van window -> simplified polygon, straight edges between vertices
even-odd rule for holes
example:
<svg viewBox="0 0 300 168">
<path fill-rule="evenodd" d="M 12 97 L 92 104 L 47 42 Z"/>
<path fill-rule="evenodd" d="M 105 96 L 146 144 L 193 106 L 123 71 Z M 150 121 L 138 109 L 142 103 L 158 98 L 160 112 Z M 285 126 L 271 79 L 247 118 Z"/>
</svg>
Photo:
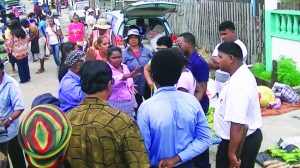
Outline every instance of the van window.
<svg viewBox="0 0 300 168">
<path fill-rule="evenodd" d="M 153 34 L 154 32 L 152 31 L 156 31 L 156 33 L 165 33 L 167 32 L 164 24 L 159 18 L 138 18 L 136 19 L 132 19 L 127 21 L 124 27 L 123 36 L 124 37 L 128 36 L 127 35 L 128 30 L 132 29 L 133 28 L 139 29 L 140 32 L 143 36 L 150 32 L 151 33 Z"/>
</svg>

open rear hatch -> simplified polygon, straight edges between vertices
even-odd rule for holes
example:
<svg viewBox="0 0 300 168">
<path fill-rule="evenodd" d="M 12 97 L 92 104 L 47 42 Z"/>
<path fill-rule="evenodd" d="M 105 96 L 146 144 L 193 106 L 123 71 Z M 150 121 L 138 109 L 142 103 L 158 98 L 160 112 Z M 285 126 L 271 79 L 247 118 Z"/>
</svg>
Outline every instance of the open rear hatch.
<svg viewBox="0 0 300 168">
<path fill-rule="evenodd" d="M 145 17 L 143 18 L 150 17 L 161 17 L 165 16 L 166 13 L 172 13 L 176 12 L 177 8 L 179 5 L 178 3 L 166 2 L 137 2 L 129 5 L 122 10 L 122 13 L 125 15 L 123 16 L 128 18 L 139 17 Z"/>
</svg>

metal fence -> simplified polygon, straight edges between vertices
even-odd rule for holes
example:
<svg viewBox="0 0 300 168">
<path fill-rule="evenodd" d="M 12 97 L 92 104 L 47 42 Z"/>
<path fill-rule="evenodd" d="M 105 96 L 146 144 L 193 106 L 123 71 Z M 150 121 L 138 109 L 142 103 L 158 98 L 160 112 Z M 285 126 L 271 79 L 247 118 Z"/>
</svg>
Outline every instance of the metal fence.
<svg viewBox="0 0 300 168">
<path fill-rule="evenodd" d="M 256 62 L 260 62 L 264 61 L 263 54 L 263 10 L 262 4 L 258 3 L 255 16 L 253 15 L 252 6 L 249 1 L 245 1 L 241 2 L 230 1 L 194 0 L 169 0 L 180 4 L 177 13 L 171 15 L 171 17 L 167 20 L 169 20 L 175 32 L 178 34 L 185 32 L 190 32 L 194 34 L 196 38 L 198 46 L 207 50 L 212 51 L 216 45 L 220 40 L 218 33 L 218 26 L 221 22 L 226 20 L 230 20 L 234 22 L 236 26 L 236 31 L 239 39 L 241 39 L 245 44 L 248 50 L 248 64 L 253 64 Z"/>
</svg>

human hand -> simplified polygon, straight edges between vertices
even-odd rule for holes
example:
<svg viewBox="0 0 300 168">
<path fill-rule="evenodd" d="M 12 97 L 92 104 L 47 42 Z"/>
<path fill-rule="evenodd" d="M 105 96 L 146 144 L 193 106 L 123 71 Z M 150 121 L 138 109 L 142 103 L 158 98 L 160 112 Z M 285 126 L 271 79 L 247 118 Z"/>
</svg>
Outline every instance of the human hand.
<svg viewBox="0 0 300 168">
<path fill-rule="evenodd" d="M 51 54 L 52 50 L 49 44 L 47 44 L 47 47 Z"/>
<path fill-rule="evenodd" d="M 9 119 L 5 119 L 1 121 L 1 126 L 2 124 L 5 129 L 6 129 L 10 126 L 11 122 Z"/>
<path fill-rule="evenodd" d="M 169 168 L 174 167 L 177 163 L 181 162 L 181 160 L 179 156 L 177 155 L 178 156 L 168 159 L 163 159 L 159 161 L 159 165 L 157 166 L 160 168 Z"/>
<path fill-rule="evenodd" d="M 133 87 L 134 95 L 138 94 L 137 88 L 136 90 L 137 85 L 134 85 Z"/>
<path fill-rule="evenodd" d="M 91 47 L 87 50 L 86 56 L 86 60 L 91 61 L 96 60 L 96 58 L 95 49 Z"/>
<path fill-rule="evenodd" d="M 140 74 L 141 72 L 140 68 L 138 67 L 136 67 L 131 73 L 131 77 L 134 78 Z"/>
<path fill-rule="evenodd" d="M 149 88 L 152 90 L 154 90 L 154 83 L 152 82 L 150 83 L 148 83 Z"/>
<path fill-rule="evenodd" d="M 241 160 L 238 159 L 235 154 L 229 154 L 228 157 L 230 165 L 230 168 L 239 168 L 241 164 Z"/>
</svg>

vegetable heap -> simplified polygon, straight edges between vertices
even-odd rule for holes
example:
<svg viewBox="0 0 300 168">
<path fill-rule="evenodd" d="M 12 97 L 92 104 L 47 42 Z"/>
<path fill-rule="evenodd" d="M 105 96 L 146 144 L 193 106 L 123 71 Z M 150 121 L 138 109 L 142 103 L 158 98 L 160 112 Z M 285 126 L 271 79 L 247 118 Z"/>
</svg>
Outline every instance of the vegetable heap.
<svg viewBox="0 0 300 168">
<path fill-rule="evenodd" d="M 207 116 L 206 115 L 208 123 L 211 130 L 212 136 L 212 138 L 216 138 L 216 135 L 214 129 L 214 114 L 215 108 L 211 107 L 210 107 L 208 111 Z"/>
<path fill-rule="evenodd" d="M 289 152 L 285 150 L 281 149 L 277 147 L 270 147 L 268 150 L 268 151 L 271 155 L 273 157 L 277 157 L 281 158 L 284 162 L 289 163 L 295 163 L 300 161 L 300 149 L 298 148 L 295 149 L 291 152 Z"/>
</svg>

